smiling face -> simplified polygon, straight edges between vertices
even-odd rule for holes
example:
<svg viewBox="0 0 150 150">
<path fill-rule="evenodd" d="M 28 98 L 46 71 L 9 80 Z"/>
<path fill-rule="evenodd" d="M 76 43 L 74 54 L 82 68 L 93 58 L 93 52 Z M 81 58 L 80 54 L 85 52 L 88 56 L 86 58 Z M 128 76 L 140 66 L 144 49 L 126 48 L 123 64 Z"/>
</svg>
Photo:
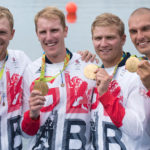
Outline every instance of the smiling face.
<svg viewBox="0 0 150 150">
<path fill-rule="evenodd" d="M 92 38 L 94 47 L 97 54 L 101 59 L 105 67 L 111 67 L 117 64 L 119 61 L 122 55 L 122 48 L 125 42 L 126 37 L 125 35 L 121 36 L 120 36 L 117 28 L 116 25 L 111 25 L 113 26 L 97 26 L 93 29 Z"/>
<path fill-rule="evenodd" d="M 65 28 L 63 27 L 59 18 L 57 19 L 47 19 L 42 17 L 38 19 L 37 24 L 37 28 L 36 32 L 39 40 L 44 51 L 45 51 L 46 55 L 50 61 L 55 62 L 60 62 L 64 60 L 66 53 L 65 45 L 64 40 L 64 39 L 67 35 L 68 28 L 66 26 Z"/>
<path fill-rule="evenodd" d="M 8 44 L 9 46 L 9 41 L 13 38 L 14 32 L 15 31 L 11 29 L 10 24 L 7 18 L 6 17 L 2 17 L 1 19 L 0 17 L 0 60 L 3 60 L 5 58 L 7 50 Z"/>
<path fill-rule="evenodd" d="M 136 13 L 130 16 L 129 21 L 128 23 L 130 36 L 133 43 L 137 50 L 142 54 L 145 54 L 150 60 L 150 11 L 145 11 L 145 13 Z"/>
</svg>

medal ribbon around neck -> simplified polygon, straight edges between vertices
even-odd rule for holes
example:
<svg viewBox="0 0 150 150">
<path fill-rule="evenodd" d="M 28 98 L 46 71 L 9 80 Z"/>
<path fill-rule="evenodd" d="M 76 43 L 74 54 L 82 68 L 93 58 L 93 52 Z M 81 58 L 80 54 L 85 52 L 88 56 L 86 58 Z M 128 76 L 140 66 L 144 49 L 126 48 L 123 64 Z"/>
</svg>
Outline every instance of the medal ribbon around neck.
<svg viewBox="0 0 150 150">
<path fill-rule="evenodd" d="M 121 57 L 119 62 L 118 63 L 115 67 L 112 75 L 114 77 L 115 76 L 119 65 L 124 58 L 125 58 L 126 54 L 127 53 L 123 53 L 122 57 Z M 103 68 L 104 68 L 104 65 L 100 66 Z"/>
<path fill-rule="evenodd" d="M 62 70 L 54 76 L 50 77 L 46 77 L 45 79 L 45 54 L 43 54 L 42 59 L 42 63 L 41 70 L 40 79 L 37 81 L 41 81 L 48 82 L 54 79 L 58 76 L 64 71 L 68 64 L 70 59 L 70 55 L 71 54 L 67 53 L 66 54 L 64 62 L 64 65 Z"/>
<path fill-rule="evenodd" d="M 3 75 L 6 62 L 6 61 L 8 57 L 8 52 L 6 52 L 6 54 L 2 68 L 0 72 L 0 80 L 1 80 Z"/>
</svg>

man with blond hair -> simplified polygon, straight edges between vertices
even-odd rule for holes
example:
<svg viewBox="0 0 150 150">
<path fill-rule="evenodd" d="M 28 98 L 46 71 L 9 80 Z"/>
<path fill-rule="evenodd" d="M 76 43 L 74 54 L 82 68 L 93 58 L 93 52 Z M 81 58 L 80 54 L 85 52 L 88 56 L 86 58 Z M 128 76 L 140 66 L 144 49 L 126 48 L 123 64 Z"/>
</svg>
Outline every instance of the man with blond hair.
<svg viewBox="0 0 150 150">
<path fill-rule="evenodd" d="M 30 108 L 29 111 L 25 112 L 24 117 L 21 124 L 23 133 L 25 137 L 29 137 L 29 141 L 30 143 L 28 149 L 33 149 L 31 150 L 39 149 L 43 150 L 47 149 L 60 150 L 81 149 L 86 150 L 90 149 L 90 109 L 92 98 L 93 93 L 96 82 L 92 80 L 86 78 L 83 73 L 84 67 L 88 64 L 81 60 L 81 56 L 79 54 L 73 53 L 65 47 L 64 39 L 67 37 L 68 29 L 65 22 L 65 17 L 62 11 L 55 7 L 47 7 L 38 12 L 35 18 L 35 23 L 36 33 L 40 42 L 44 52 L 43 56 L 34 61 L 31 65 L 28 66 L 25 73 L 26 75 L 26 82 L 24 88 L 29 90 L 24 93 L 25 99 L 29 99 L 29 104 Z M 47 92 L 44 94 L 42 93 L 42 89 L 46 89 Z M 37 89 L 38 86 L 42 88 L 37 90 Z"/>
<path fill-rule="evenodd" d="M 123 46 L 125 42 L 126 38 L 124 31 L 124 25 L 121 19 L 115 15 L 110 13 L 105 13 L 96 17 L 93 23 L 91 28 L 92 32 L 92 39 L 95 50 L 97 54 L 100 58 L 103 64 L 97 71 L 96 77 L 97 87 L 97 91 L 99 94 L 95 102 L 94 100 L 91 109 L 91 118 L 92 146 L 91 150 L 100 150 L 98 149 L 107 150 L 137 150 L 137 146 L 140 139 L 144 129 L 143 125 L 146 119 L 144 107 L 145 103 L 145 98 L 141 91 L 146 89 L 140 81 L 139 77 L 136 73 L 132 73 L 128 72 L 125 68 L 125 61 L 129 58 L 130 54 L 123 51 Z"/>
<path fill-rule="evenodd" d="M 22 113 L 26 107 L 27 103 L 24 102 L 22 98 L 23 90 L 23 83 L 24 73 L 26 66 L 30 63 L 30 59 L 25 55 L 25 53 L 19 50 L 12 50 L 8 49 L 8 46 L 11 39 L 12 41 L 15 32 L 14 27 L 14 22 L 13 17 L 11 13 L 7 8 L 0 6 L 0 150 L 21 150 L 22 148 L 22 144 L 20 128 L 19 123 L 20 125 L 20 120 Z"/>
</svg>

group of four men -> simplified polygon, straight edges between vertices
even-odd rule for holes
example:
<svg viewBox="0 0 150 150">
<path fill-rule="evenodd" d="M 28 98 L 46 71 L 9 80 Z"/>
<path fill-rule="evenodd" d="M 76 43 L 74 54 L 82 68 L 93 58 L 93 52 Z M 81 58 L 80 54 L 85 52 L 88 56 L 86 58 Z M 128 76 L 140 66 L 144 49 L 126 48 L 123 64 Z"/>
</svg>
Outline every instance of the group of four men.
<svg viewBox="0 0 150 150">
<path fill-rule="evenodd" d="M 7 50 L 8 45 L 14 34 L 13 21 L 12 13 L 6 8 L 0 6 L 0 64 L 1 68 L 0 75 L 0 82 L 2 86 L 0 88 L 0 125 L 1 129 L 0 136 L 0 150 L 15 149 L 22 150 L 21 134 L 29 139 L 28 149 L 37 150 L 37 149 L 44 150 L 48 149 L 67 150 L 73 149 L 82 150 L 97 150 L 101 149 L 108 150 L 138 150 L 146 150 L 150 149 L 149 115 L 150 113 L 149 107 L 150 103 L 150 67 L 149 60 L 145 60 L 141 61 L 138 67 L 137 73 L 130 73 L 125 68 L 125 62 L 130 57 L 129 53 L 123 51 L 123 46 L 127 37 L 124 32 L 124 24 L 119 17 L 110 13 L 105 13 L 97 16 L 93 23 L 91 28 L 93 45 L 97 54 L 101 58 L 103 65 L 96 70 L 96 80 L 90 80 L 84 76 L 84 69 L 89 63 L 84 62 L 79 54 L 71 52 L 65 45 L 64 39 L 67 37 L 68 29 L 65 22 L 65 17 L 62 11 L 54 7 L 47 7 L 38 12 L 35 18 L 35 23 L 36 33 L 44 51 L 44 55 L 31 63 L 29 59 L 23 52 L 14 50 Z M 132 13 L 129 19 L 129 30 L 132 41 L 139 52 L 150 59 L 150 8 L 139 8 Z M 44 97 L 40 91 L 33 89 L 36 83 L 48 84 L 48 92 Z"/>
</svg>

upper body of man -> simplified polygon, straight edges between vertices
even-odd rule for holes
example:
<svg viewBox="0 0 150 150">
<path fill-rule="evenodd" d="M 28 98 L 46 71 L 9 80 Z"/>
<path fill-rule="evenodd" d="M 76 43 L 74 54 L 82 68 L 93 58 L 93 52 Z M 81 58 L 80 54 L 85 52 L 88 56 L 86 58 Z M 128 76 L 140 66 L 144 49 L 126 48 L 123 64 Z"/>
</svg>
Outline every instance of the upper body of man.
<svg viewBox="0 0 150 150">
<path fill-rule="evenodd" d="M 139 75 L 143 83 L 147 89 L 148 90 L 150 90 L 150 63 L 148 62 L 150 59 L 150 9 L 148 8 L 138 8 L 130 15 L 128 23 L 129 29 L 130 37 L 135 47 L 141 54 L 145 55 L 148 59 L 148 61 L 141 61 L 141 63 L 139 65 L 137 72 Z"/>
<path fill-rule="evenodd" d="M 65 23 L 65 17 L 63 13 L 58 9 L 54 7 L 47 7 L 37 13 L 35 17 L 35 21 L 36 31 L 37 35 L 45 54 L 41 57 L 28 66 L 26 70 L 26 83 L 24 88 L 29 90 L 24 93 L 25 99 L 29 99 L 30 110 L 25 113 L 22 123 L 22 128 L 24 136 L 30 137 L 29 140 L 30 140 L 29 149 L 53 149 L 58 150 L 81 149 L 90 149 L 90 111 L 91 101 L 96 82 L 92 80 L 85 78 L 84 73 L 83 75 L 84 67 L 88 64 L 81 60 L 81 56 L 79 54 L 73 53 L 68 49 L 66 49 L 64 40 L 67 35 L 68 29 Z M 48 92 L 44 97 L 39 90 L 34 90 L 34 84 L 38 83 L 40 80 L 48 85 Z"/>
<path fill-rule="evenodd" d="M 0 150 L 13 150 L 15 149 L 20 150 L 22 149 L 22 145 L 21 134 L 19 124 L 20 124 L 20 120 L 23 110 L 23 105 L 24 107 L 27 103 L 23 102 L 22 98 L 23 90 L 23 79 L 24 73 L 26 66 L 30 63 L 30 59 L 25 55 L 25 53 L 19 50 L 8 50 L 9 43 L 13 38 L 15 32 L 14 28 L 14 24 L 13 17 L 11 13 L 7 8 L 0 6 Z"/>
<path fill-rule="evenodd" d="M 123 46 L 125 42 L 126 38 L 124 31 L 124 25 L 120 18 L 115 15 L 109 13 L 105 13 L 96 17 L 92 25 L 92 38 L 94 47 L 97 54 L 103 62 L 102 68 L 97 69 L 96 79 L 97 83 L 97 91 L 99 94 L 96 101 L 94 101 L 91 108 L 92 110 L 91 116 L 92 118 L 91 122 L 92 124 L 92 135 L 93 141 L 91 149 L 120 150 L 133 150 L 137 149 L 137 145 L 140 140 L 141 135 L 143 135 L 144 123 L 146 119 L 145 114 L 144 105 L 145 107 L 145 99 L 146 93 L 143 97 L 143 91 L 146 91 L 137 74 L 128 72 L 125 68 L 125 63 L 128 58 L 131 54 L 123 52 Z"/>
<path fill-rule="evenodd" d="M 132 42 L 137 50 L 142 54 L 148 58 L 148 60 L 142 60 L 138 66 L 137 73 L 140 77 L 141 80 L 143 84 L 146 88 L 147 89 L 146 94 L 150 97 L 150 8 L 138 8 L 130 15 L 128 23 L 130 36 Z M 148 132 L 150 136 L 150 126 L 149 128 L 150 120 L 150 98 L 148 102 L 147 100 L 146 102 L 145 109 L 147 116 L 148 121 L 145 124 L 145 129 L 146 133 Z M 148 150 L 149 148 L 150 150 L 149 137 L 148 138 L 144 136 L 143 137 L 141 143 L 142 143 L 141 147 L 143 150 L 146 146 Z"/>
</svg>

